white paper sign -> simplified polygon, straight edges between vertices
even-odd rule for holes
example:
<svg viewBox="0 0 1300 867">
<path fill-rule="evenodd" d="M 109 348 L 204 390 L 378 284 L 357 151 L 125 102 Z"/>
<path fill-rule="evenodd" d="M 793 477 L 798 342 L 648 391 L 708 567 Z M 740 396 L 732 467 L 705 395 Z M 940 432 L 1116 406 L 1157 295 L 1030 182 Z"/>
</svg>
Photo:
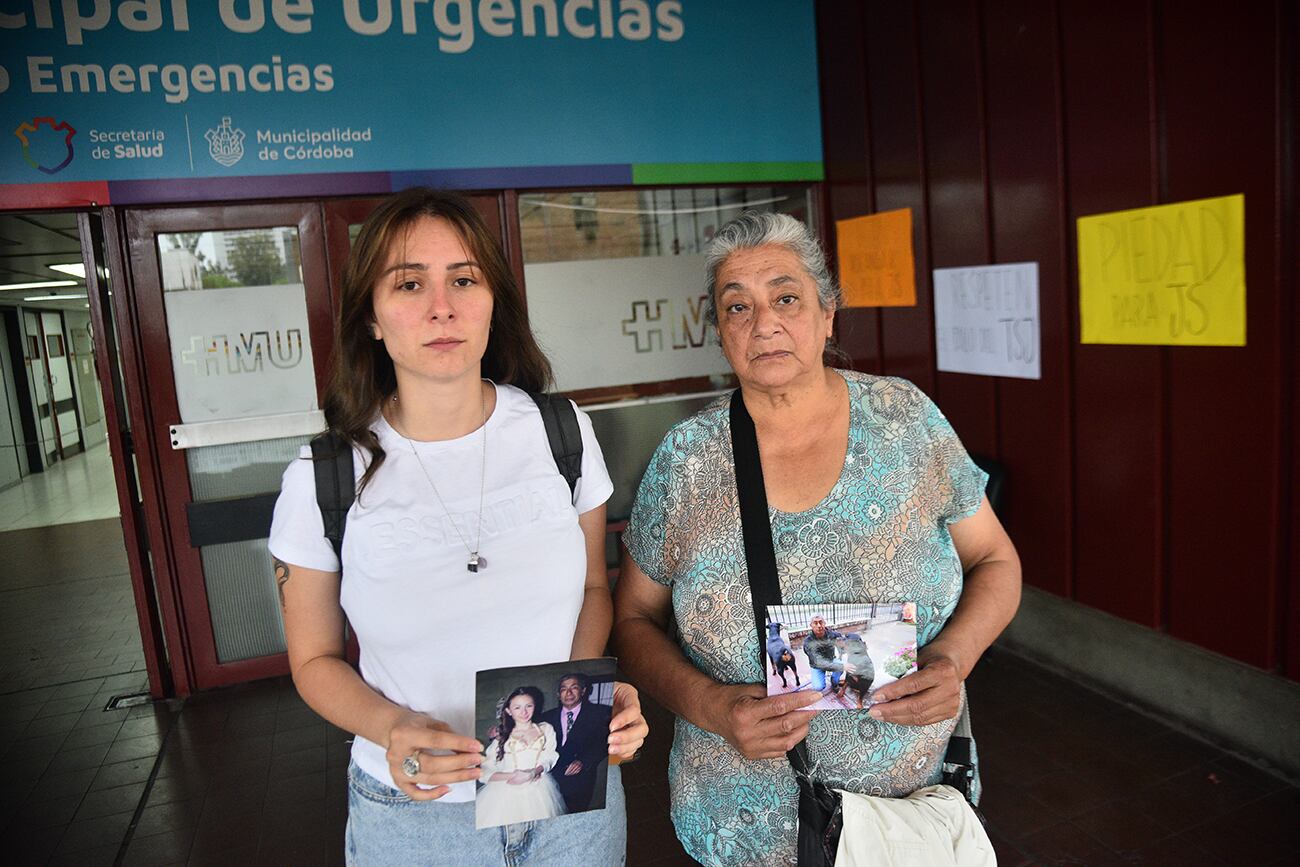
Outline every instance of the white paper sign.
<svg viewBox="0 0 1300 867">
<path fill-rule="evenodd" d="M 528 264 L 524 269 L 528 310 L 534 332 L 553 365 L 558 389 L 562 391 L 730 373 L 730 367 L 721 352 L 714 328 L 704 322 L 704 266 L 701 254 Z"/>
<path fill-rule="evenodd" d="M 198 422 L 313 410 L 317 408 L 315 376 L 307 323 L 306 303 L 302 284 L 277 285 L 165 292 L 166 308 L 181 423 Z"/>
<path fill-rule="evenodd" d="M 1030 262 L 1010 264 L 934 270 L 934 303 L 938 371 L 1033 379 L 1041 379 L 1038 263 Z"/>
</svg>

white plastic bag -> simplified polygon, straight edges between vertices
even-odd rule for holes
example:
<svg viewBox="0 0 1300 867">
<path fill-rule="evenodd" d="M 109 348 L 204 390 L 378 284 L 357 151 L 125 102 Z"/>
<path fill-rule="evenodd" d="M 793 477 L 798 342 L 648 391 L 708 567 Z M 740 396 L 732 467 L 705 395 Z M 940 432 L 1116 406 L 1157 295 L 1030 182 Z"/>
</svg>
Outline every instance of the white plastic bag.
<svg viewBox="0 0 1300 867">
<path fill-rule="evenodd" d="M 993 847 L 979 819 L 961 794 L 950 786 L 936 785 L 920 789 L 903 798 L 885 798 L 842 792 L 843 827 L 836 858 L 836 867 L 997 867 Z"/>
</svg>

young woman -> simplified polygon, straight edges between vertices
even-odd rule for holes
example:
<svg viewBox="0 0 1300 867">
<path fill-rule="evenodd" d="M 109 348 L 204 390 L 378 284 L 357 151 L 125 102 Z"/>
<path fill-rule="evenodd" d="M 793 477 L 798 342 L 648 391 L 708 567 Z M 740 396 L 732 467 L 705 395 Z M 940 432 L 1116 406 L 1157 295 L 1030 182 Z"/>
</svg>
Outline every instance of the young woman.
<svg viewBox="0 0 1300 867">
<path fill-rule="evenodd" d="M 577 413 L 583 441 L 582 475 L 573 493 L 557 469 L 538 408 L 526 392 L 547 387 L 551 370 L 529 329 L 520 291 L 497 244 L 472 206 L 457 195 L 414 188 L 390 197 L 364 223 L 344 273 L 332 377 L 325 400 L 326 423 L 354 448 L 358 496 L 348 514 L 341 565 L 324 533 L 309 448 L 286 469 L 269 539 L 282 596 L 286 640 L 295 684 L 310 707 L 353 734 L 347 843 L 348 864 L 501 863 L 567 863 L 575 850 L 601 864 L 623 863 L 626 823 L 618 768 L 610 767 L 607 809 L 541 822 L 475 831 L 473 799 L 484 747 L 471 737 L 476 670 L 601 656 L 613 617 L 604 564 L 605 504 L 612 487 L 587 416 Z M 634 754 L 648 732 L 634 688 L 618 686 L 608 748 L 614 761 Z M 345 660 L 345 617 L 360 642 L 359 674 Z"/>
<path fill-rule="evenodd" d="M 487 747 L 481 769 L 483 786 L 477 793 L 476 822 L 480 828 L 550 818 L 564 814 L 565 804 L 554 778 L 549 772 L 558 761 L 557 736 L 554 727 L 540 719 L 544 701 L 540 690 L 533 686 L 521 686 L 512 691 L 503 701 L 497 721 L 497 735 Z"/>
</svg>

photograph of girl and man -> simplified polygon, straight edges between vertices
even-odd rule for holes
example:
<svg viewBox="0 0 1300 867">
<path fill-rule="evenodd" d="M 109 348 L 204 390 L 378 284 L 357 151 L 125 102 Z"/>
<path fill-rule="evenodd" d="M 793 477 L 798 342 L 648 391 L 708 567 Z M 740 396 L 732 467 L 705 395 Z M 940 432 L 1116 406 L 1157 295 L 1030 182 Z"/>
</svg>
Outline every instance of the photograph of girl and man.
<svg viewBox="0 0 1300 867">
<path fill-rule="evenodd" d="M 822 691 L 824 697 L 804 710 L 865 709 L 871 706 L 874 691 L 916 670 L 916 603 L 897 601 L 860 604 L 794 604 L 767 607 L 766 634 L 759 637 L 763 645 L 768 696 L 808 690 Z"/>
<path fill-rule="evenodd" d="M 486 746 L 476 798 L 475 824 L 478 829 L 550 818 L 604 808 L 608 761 L 608 740 L 615 684 L 615 659 L 604 658 L 539 665 L 496 669 L 477 672 L 476 711 L 476 734 Z"/>
</svg>

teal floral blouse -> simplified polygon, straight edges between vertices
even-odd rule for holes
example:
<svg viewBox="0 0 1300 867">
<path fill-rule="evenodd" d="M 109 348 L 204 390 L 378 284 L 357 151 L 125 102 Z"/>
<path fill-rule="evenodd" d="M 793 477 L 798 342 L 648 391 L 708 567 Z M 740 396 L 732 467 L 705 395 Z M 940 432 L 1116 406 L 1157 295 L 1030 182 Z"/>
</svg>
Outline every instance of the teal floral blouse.
<svg viewBox="0 0 1300 867">
<path fill-rule="evenodd" d="M 962 591 L 962 569 L 947 526 L 978 510 L 987 477 L 971 460 L 947 420 L 923 392 L 905 380 L 842 371 L 850 396 L 849 444 L 840 478 L 820 505 L 798 514 L 769 510 L 784 603 L 916 601 L 919 645 L 934 639 L 955 609 Z M 650 579 L 670 587 L 681 647 L 690 662 L 722 683 L 764 683 L 744 553 L 730 442 L 729 398 L 723 398 L 668 431 L 642 479 L 624 540 L 633 559 Z M 687 852 L 705 865 L 795 864 L 798 790 L 787 759 L 746 760 L 724 739 L 678 718 L 669 767 L 673 822 Z M 863 710 L 819 712 L 812 721 L 807 741 L 813 776 L 839 789 L 898 797 L 937 781 L 954 720 L 917 728 L 875 721 Z"/>
</svg>

